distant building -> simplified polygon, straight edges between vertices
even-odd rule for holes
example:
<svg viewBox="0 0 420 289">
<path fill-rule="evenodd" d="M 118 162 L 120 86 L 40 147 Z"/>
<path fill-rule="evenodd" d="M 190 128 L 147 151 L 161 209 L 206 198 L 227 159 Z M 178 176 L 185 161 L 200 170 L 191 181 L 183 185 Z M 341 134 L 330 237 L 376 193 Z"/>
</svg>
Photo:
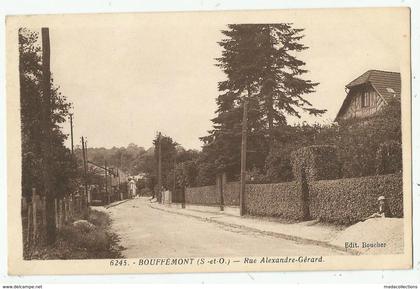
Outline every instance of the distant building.
<svg viewBox="0 0 420 289">
<path fill-rule="evenodd" d="M 345 120 L 356 119 L 362 119 L 373 115 L 386 105 L 389 99 L 396 97 L 400 98 L 401 94 L 401 82 L 400 73 L 394 72 L 375 70 L 369 70 L 357 78 L 346 85 L 346 89 L 347 95 L 335 119 L 338 122 Z"/>
<path fill-rule="evenodd" d="M 132 176 L 130 177 L 136 181 L 142 180 L 146 178 L 147 176 L 147 174 L 145 173 L 140 173 L 137 175 Z"/>
</svg>

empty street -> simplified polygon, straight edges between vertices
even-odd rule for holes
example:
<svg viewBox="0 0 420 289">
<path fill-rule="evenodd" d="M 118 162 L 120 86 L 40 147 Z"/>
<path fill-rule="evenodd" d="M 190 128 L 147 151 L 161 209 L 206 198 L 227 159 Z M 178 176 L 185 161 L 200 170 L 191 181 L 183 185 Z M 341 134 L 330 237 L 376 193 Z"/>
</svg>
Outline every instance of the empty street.
<svg viewBox="0 0 420 289">
<path fill-rule="evenodd" d="M 341 255 L 343 252 L 328 248 L 296 242 L 252 232 L 246 230 L 218 224 L 183 215 L 175 214 L 151 208 L 147 198 L 139 198 L 130 200 L 107 209 L 100 209 L 109 213 L 112 219 L 112 230 L 120 236 L 121 245 L 124 247 L 123 254 L 125 258 L 152 257 L 193 257 L 204 256 L 208 257 L 217 256 L 287 256 L 310 255 Z"/>
</svg>

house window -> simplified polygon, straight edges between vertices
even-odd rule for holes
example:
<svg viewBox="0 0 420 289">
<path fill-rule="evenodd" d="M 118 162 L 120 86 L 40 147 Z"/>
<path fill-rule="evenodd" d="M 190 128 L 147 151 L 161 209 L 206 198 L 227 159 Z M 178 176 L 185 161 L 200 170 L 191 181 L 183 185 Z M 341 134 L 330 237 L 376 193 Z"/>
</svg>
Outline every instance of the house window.
<svg viewBox="0 0 420 289">
<path fill-rule="evenodd" d="M 362 91 L 362 107 L 367 107 L 371 106 L 371 104 L 370 93 L 368 91 L 364 91 L 363 93 Z"/>
</svg>

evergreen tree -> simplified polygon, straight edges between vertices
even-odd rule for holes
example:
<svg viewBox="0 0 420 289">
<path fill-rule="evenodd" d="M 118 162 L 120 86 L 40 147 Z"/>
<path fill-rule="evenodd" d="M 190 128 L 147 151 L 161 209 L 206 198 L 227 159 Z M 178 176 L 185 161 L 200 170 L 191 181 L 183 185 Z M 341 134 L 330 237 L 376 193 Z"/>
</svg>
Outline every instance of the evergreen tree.
<svg viewBox="0 0 420 289">
<path fill-rule="evenodd" d="M 217 59 L 217 65 L 226 74 L 226 80 L 219 82 L 218 86 L 220 94 L 217 100 L 217 117 L 212 120 L 214 126 L 208 136 L 201 138 L 205 144 L 203 150 L 212 156 L 212 160 L 216 165 L 217 169 L 228 173 L 231 177 L 238 173 L 240 154 L 241 132 L 241 122 L 243 111 L 243 101 L 245 97 L 249 100 L 248 123 L 248 145 L 250 152 L 248 156 L 248 169 L 250 164 L 259 168 L 263 168 L 266 155 L 273 140 L 273 132 L 276 127 L 286 124 L 286 115 L 300 117 L 302 111 L 315 115 L 321 115 L 325 110 L 316 109 L 304 98 L 304 94 L 313 93 L 317 83 L 300 77 L 307 72 L 304 68 L 305 63 L 293 55 L 308 48 L 301 43 L 303 29 L 296 29 L 286 23 L 279 24 L 236 24 L 228 25 L 228 29 L 221 32 L 227 37 L 218 43 L 223 49 L 221 57 Z"/>
</svg>

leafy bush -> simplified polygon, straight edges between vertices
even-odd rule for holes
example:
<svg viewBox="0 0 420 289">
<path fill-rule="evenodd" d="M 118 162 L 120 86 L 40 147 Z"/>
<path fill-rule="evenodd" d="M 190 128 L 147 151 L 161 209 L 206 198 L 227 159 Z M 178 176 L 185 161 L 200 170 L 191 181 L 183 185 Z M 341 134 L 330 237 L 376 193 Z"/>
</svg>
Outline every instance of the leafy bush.
<svg viewBox="0 0 420 289">
<path fill-rule="evenodd" d="M 107 227 L 110 225 L 111 221 L 110 217 L 105 213 L 103 212 L 92 210 L 89 211 L 88 221 L 94 225 L 98 227 L 106 228 Z"/>
<path fill-rule="evenodd" d="M 38 246 L 32 250 L 31 254 L 24 259 L 98 259 L 102 258 L 106 259 L 113 258 L 118 258 L 122 257 L 120 252 L 122 248 L 119 244 L 119 238 L 115 233 L 109 232 L 110 218 L 106 213 L 90 210 L 86 220 L 94 225 L 96 225 L 89 228 L 85 226 L 78 226 L 68 225 L 61 228 L 58 234 L 56 243 L 51 246 Z"/>
<path fill-rule="evenodd" d="M 278 217 L 295 220 L 302 219 L 303 215 L 301 197 L 301 195 L 298 182 L 287 182 L 289 183 L 266 184 L 249 184 L 246 186 L 245 205 L 246 212 L 251 215 Z"/>
<path fill-rule="evenodd" d="M 304 170 L 308 181 L 320 180 L 325 179 L 335 179 L 340 177 L 341 173 L 340 165 L 337 158 L 336 151 L 336 147 L 327 145 L 319 145 L 315 146 L 310 146 L 299 149 L 293 152 L 291 154 L 293 171 L 296 180 L 300 180 L 303 169 Z"/>
<path fill-rule="evenodd" d="M 79 227 L 71 226 L 66 226 L 61 229 L 59 234 L 62 239 L 70 241 L 77 247 L 81 248 L 85 248 L 92 253 L 107 250 L 108 243 L 108 238 L 106 233 L 102 230 L 94 229 L 87 231 Z"/>
<path fill-rule="evenodd" d="M 377 198 L 382 195 L 387 198 L 392 214 L 396 217 L 403 217 L 403 203 L 402 180 L 401 174 L 392 174 L 388 175 L 374 176 L 368 177 L 317 181 L 309 184 L 310 207 L 310 216 L 315 219 L 318 218 L 324 221 L 345 224 L 351 224 L 359 221 L 367 217 L 378 210 Z"/>
</svg>

